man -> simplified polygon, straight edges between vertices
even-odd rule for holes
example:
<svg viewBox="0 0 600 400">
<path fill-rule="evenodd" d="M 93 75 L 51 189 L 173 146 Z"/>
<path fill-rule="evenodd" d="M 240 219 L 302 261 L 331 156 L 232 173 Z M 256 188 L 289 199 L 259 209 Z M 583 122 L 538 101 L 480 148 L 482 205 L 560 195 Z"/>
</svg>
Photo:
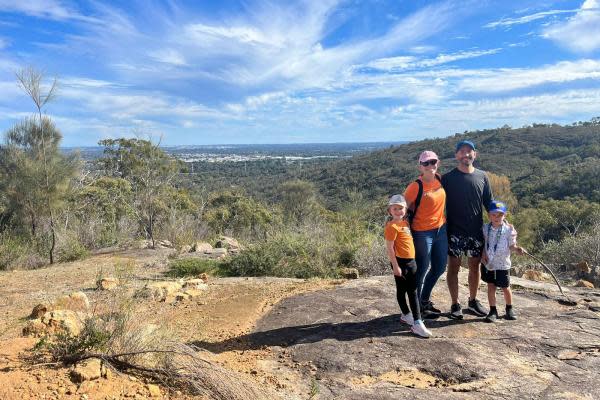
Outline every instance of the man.
<svg viewBox="0 0 600 400">
<path fill-rule="evenodd" d="M 468 282 L 469 288 L 469 294 L 468 309 L 478 316 L 485 316 L 487 311 L 476 298 L 480 280 L 480 261 L 484 244 L 482 228 L 483 222 L 483 207 L 487 209 L 492 199 L 491 187 L 487 176 L 484 171 L 474 168 L 473 163 L 477 156 L 475 144 L 467 139 L 456 144 L 455 157 L 458 163 L 457 167 L 442 177 L 442 184 L 446 193 L 446 204 L 448 244 L 448 258 L 447 281 L 452 303 L 450 313 L 450 317 L 454 319 L 463 319 L 462 308 L 458 300 L 458 275 L 461 265 L 462 256 L 466 254 L 469 270 Z"/>
</svg>

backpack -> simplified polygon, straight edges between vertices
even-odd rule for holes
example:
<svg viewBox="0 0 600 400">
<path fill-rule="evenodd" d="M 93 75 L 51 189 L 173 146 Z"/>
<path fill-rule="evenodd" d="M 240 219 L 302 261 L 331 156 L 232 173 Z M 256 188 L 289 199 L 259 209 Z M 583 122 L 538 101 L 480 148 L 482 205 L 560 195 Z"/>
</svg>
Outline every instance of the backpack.
<svg viewBox="0 0 600 400">
<path fill-rule="evenodd" d="M 423 184 L 420 178 L 417 178 L 414 182 L 418 183 L 418 193 L 412 208 L 407 210 L 407 218 L 410 226 L 412 227 L 412 224 L 419 206 L 423 195 Z M 436 173 L 435 177 L 441 184 L 441 179 L 440 175 Z"/>
</svg>

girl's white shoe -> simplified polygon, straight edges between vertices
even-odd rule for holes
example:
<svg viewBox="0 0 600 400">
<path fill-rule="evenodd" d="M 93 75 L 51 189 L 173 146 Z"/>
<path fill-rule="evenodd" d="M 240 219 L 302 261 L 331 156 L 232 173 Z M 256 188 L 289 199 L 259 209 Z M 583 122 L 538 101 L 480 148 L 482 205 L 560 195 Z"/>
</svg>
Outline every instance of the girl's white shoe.
<svg viewBox="0 0 600 400">
<path fill-rule="evenodd" d="M 411 312 L 407 314 L 402 314 L 400 318 L 400 321 L 410 326 L 411 326 L 414 324 L 414 320 Z"/>
<path fill-rule="evenodd" d="M 411 331 L 416 335 L 420 337 L 427 338 L 431 337 L 432 336 L 432 332 L 427 329 L 424 324 L 422 320 L 418 320 L 416 321 L 415 321 L 411 328 Z"/>
</svg>

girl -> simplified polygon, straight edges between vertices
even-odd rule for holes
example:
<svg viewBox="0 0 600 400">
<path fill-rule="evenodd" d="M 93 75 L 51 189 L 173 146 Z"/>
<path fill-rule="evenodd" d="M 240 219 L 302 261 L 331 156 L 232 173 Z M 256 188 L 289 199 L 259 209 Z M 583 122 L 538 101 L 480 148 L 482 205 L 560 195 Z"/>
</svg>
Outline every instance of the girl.
<svg viewBox="0 0 600 400">
<path fill-rule="evenodd" d="M 391 218 L 386 225 L 384 231 L 387 252 L 393 271 L 397 292 L 397 300 L 402 312 L 401 321 L 411 326 L 411 330 L 415 335 L 426 338 L 432 336 L 431 332 L 426 328 L 421 318 L 416 285 L 416 274 L 417 266 L 415 262 L 415 250 L 408 222 L 405 219 L 407 208 L 406 201 L 402 195 L 397 194 L 391 197 L 388 203 L 388 212 Z M 410 311 L 406 301 L 408 295 L 410 306 Z"/>
</svg>

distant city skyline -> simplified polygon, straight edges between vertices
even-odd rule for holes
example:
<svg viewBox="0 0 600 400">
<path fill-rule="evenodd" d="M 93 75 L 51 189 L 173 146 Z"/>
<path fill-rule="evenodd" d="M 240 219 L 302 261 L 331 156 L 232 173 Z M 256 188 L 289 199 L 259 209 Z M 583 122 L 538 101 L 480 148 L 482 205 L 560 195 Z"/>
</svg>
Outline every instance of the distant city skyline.
<svg viewBox="0 0 600 400">
<path fill-rule="evenodd" d="M 395 142 L 447 136 L 459 132 L 508 125 L 515 127 L 535 123 L 568 123 L 600 116 L 600 0 L 571 1 L 555 0 L 490 1 L 306 0 L 276 2 L 264 0 L 182 1 L 100 1 L 48 0 L 0 1 L 0 129 L 4 131 L 33 111 L 33 104 L 16 85 L 15 72 L 24 66 L 35 66 L 59 82 L 58 97 L 45 109 L 63 134 L 65 147 L 95 146 L 100 139 L 146 134 L 159 139 L 167 146 L 186 145 L 366 142 Z"/>
</svg>

